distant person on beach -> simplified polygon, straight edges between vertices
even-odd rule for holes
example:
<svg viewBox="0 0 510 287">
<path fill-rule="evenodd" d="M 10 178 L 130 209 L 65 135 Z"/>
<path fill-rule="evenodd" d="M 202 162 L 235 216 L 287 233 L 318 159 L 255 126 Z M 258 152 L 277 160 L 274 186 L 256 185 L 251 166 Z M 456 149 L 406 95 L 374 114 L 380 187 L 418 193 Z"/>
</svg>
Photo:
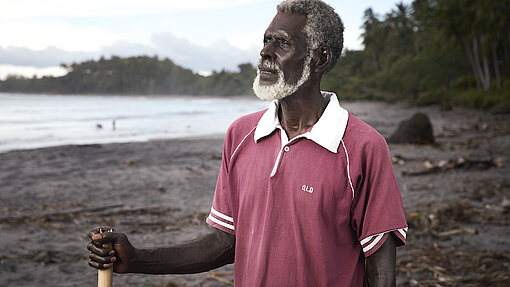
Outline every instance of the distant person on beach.
<svg viewBox="0 0 510 287">
<path fill-rule="evenodd" d="M 278 6 L 276 15 L 265 32 L 253 88 L 259 98 L 273 100 L 268 109 L 242 117 L 230 126 L 225 137 L 222 162 L 211 210 L 206 222 L 213 227 L 211 233 L 193 241 L 163 248 L 139 249 L 132 246 L 125 234 L 112 232 L 100 233 L 95 229 L 89 233 L 90 266 L 99 269 L 113 267 L 116 273 L 178 274 L 203 272 L 235 262 L 234 283 L 240 286 L 395 286 L 396 247 L 405 244 L 407 228 L 401 196 L 384 137 L 341 107 L 335 94 L 320 91 L 321 78 L 335 65 L 343 47 L 343 24 L 333 8 L 319 0 L 282 1 Z"/>
</svg>

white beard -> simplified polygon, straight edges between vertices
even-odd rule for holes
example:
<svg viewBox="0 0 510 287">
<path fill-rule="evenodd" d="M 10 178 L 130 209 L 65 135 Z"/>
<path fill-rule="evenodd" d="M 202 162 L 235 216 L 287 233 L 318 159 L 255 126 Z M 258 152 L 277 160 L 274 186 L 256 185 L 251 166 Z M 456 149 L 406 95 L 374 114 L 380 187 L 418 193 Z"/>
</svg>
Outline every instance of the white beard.
<svg viewBox="0 0 510 287">
<path fill-rule="evenodd" d="M 296 84 L 290 84 L 285 81 L 283 72 L 275 63 L 267 61 L 264 62 L 260 59 L 258 62 L 258 66 L 261 65 L 276 70 L 278 74 L 278 80 L 275 84 L 269 85 L 260 85 L 260 71 L 261 70 L 257 69 L 257 75 L 253 83 L 253 89 L 257 97 L 263 100 L 277 100 L 282 99 L 293 94 L 306 82 L 310 79 L 310 65 L 312 57 L 308 55 L 305 59 L 303 66 L 303 70 L 300 78 Z"/>
</svg>

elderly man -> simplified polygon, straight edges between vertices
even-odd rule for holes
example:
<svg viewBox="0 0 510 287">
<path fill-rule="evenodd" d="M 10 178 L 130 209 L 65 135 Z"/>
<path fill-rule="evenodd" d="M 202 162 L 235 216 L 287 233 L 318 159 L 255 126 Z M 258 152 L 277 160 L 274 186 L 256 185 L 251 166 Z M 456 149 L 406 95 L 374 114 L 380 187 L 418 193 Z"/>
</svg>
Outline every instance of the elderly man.
<svg viewBox="0 0 510 287">
<path fill-rule="evenodd" d="M 373 129 L 349 113 L 339 105 L 336 95 L 320 91 L 321 77 L 335 65 L 343 45 L 343 25 L 339 17 L 330 6 L 319 0 L 283 1 L 277 8 L 278 12 L 265 32 L 257 74 L 253 87 L 257 97 L 274 100 L 268 109 L 240 118 L 229 127 L 224 143 L 223 158 L 211 211 L 206 223 L 214 227 L 211 234 L 190 242 L 165 248 L 149 249 L 135 249 L 124 234 L 90 232 L 90 266 L 100 269 L 112 266 L 119 273 L 176 274 L 202 272 L 235 262 L 235 285 L 241 286 L 395 286 L 395 247 L 404 244 L 407 230 L 402 201 L 384 138 Z"/>
</svg>

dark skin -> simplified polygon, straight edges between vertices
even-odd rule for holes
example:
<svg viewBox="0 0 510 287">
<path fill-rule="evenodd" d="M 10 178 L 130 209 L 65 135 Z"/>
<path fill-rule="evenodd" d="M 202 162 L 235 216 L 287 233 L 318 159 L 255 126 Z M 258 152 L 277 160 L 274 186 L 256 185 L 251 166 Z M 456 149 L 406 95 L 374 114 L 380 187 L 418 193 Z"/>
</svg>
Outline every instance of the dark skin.
<svg viewBox="0 0 510 287">
<path fill-rule="evenodd" d="M 89 265 L 97 269 L 102 269 L 110 267 L 113 263 L 114 272 L 119 273 L 167 274 L 188 274 L 208 271 L 234 262 L 235 236 L 212 227 L 212 232 L 196 240 L 169 247 L 156 248 L 150 249 L 137 249 L 130 242 L 125 234 L 112 232 L 99 233 L 99 228 L 90 231 L 89 236 L 91 241 L 86 248 L 91 251 Z M 111 245 L 113 242 L 113 249 Z"/>
<path fill-rule="evenodd" d="M 91 241 L 87 247 L 91 251 L 89 265 L 98 269 L 108 268 L 112 264 L 116 273 L 174 274 L 197 273 L 211 270 L 234 262 L 235 236 L 212 227 L 212 232 L 193 241 L 169 247 L 149 249 L 138 249 L 132 246 L 125 234 L 111 232 L 99 233 L 99 229 L 92 230 L 89 234 Z M 328 104 L 320 92 L 320 84 L 322 76 L 332 60 L 330 48 L 325 46 L 312 51 L 311 72 L 310 79 L 303 84 L 296 92 L 280 101 L 279 117 L 281 124 L 287 135 L 291 139 L 303 133 L 317 122 Z M 306 37 L 302 30 L 306 22 L 306 16 L 294 14 L 278 13 L 269 26 L 264 35 L 264 46 L 260 53 L 263 60 L 275 61 L 284 73 L 286 82 L 290 84 L 296 84 L 301 76 L 305 60 L 308 53 Z M 391 233 L 380 248 L 373 254 L 366 259 L 366 273 L 369 286 L 395 286 L 396 239 Z M 270 85 L 277 82 L 278 76 L 274 71 L 267 69 L 260 69 L 260 85 Z"/>
<path fill-rule="evenodd" d="M 262 60 L 275 61 L 284 73 L 286 82 L 290 84 L 296 84 L 301 76 L 305 59 L 308 54 L 306 40 L 306 36 L 302 31 L 306 23 L 306 16 L 293 14 L 278 13 L 267 29 L 264 36 L 264 46 L 260 53 Z M 327 103 L 320 91 L 320 84 L 321 78 L 331 58 L 328 54 L 330 48 L 324 47 L 317 50 L 311 64 L 311 78 L 306 82 L 293 94 L 280 100 L 280 106 L 279 113 L 280 123 L 290 139 L 302 134 L 317 122 L 326 107 Z M 276 73 L 268 74 L 261 71 L 260 82 L 261 85 L 270 85 L 276 83 L 278 78 Z"/>
</svg>

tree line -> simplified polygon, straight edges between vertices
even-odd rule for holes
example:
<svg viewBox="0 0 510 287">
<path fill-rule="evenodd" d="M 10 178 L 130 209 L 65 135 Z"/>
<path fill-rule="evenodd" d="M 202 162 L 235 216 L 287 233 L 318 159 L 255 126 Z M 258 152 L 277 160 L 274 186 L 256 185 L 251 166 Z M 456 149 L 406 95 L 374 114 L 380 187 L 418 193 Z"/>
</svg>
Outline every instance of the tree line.
<svg viewBox="0 0 510 287">
<path fill-rule="evenodd" d="M 0 81 L 0 91 L 7 92 L 48 93 L 73 94 L 139 94 L 214 95 L 245 95 L 251 93 L 251 84 L 255 74 L 255 68 L 250 64 L 240 64 L 238 72 L 220 71 L 206 77 L 193 72 L 192 70 L 183 68 L 175 64 L 169 58 L 161 59 L 154 57 L 143 56 L 124 58 L 113 56 L 109 59 L 102 58 L 97 61 L 93 60 L 67 65 L 60 65 L 67 70 L 66 75 L 59 77 L 26 78 L 14 75 L 7 77 L 5 81 Z"/>
<path fill-rule="evenodd" d="M 410 5 L 398 4 L 389 12 L 383 15 L 376 15 L 372 9 L 368 9 L 364 12 L 362 37 L 364 49 L 360 51 L 345 51 L 336 68 L 327 77 L 326 86 L 333 87 L 347 98 L 355 99 L 364 98 L 368 99 L 403 100 L 417 104 L 439 104 L 446 108 L 453 106 L 461 106 L 510 112 L 510 0 L 479 1 L 475 0 L 414 0 Z"/>
<path fill-rule="evenodd" d="M 414 0 L 409 6 L 399 2 L 390 12 L 378 16 L 371 8 L 365 11 L 363 18 L 363 50 L 346 50 L 335 67 L 324 77 L 321 88 L 337 92 L 340 97 L 346 99 L 372 99 L 392 101 L 407 101 L 418 105 L 439 104 L 446 108 L 460 106 L 510 112 L 510 0 L 479 1 L 475 0 Z M 0 92 L 26 92 L 80 94 L 88 93 L 107 94 L 179 94 L 202 95 L 241 95 L 252 94 L 251 87 L 256 69 L 249 63 L 239 65 L 239 70 L 214 72 L 209 76 L 203 76 L 174 64 L 171 60 L 145 56 L 125 58 L 114 57 L 62 66 L 69 72 L 61 77 L 25 78 L 13 75 L 0 82 Z"/>
</svg>

